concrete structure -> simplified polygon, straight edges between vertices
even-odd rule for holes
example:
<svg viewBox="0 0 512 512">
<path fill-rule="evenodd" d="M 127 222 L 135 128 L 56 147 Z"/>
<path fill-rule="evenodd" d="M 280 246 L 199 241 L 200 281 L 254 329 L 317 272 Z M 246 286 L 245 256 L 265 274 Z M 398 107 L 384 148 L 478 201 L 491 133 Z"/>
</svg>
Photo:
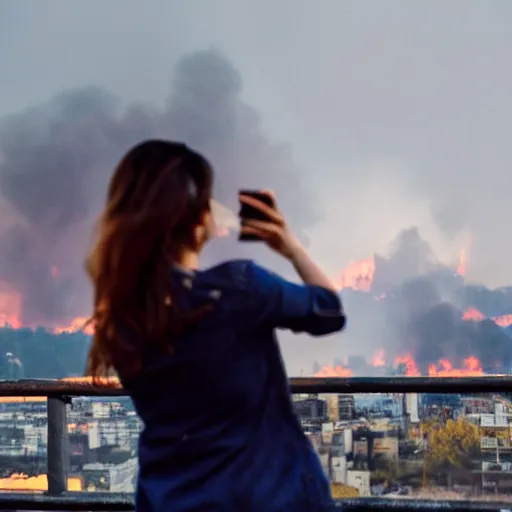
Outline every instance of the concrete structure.
<svg viewBox="0 0 512 512">
<path fill-rule="evenodd" d="M 347 480 L 345 483 L 349 486 L 358 489 L 360 497 L 366 497 L 371 496 L 370 479 L 370 471 L 365 471 L 347 470 Z"/>
<path fill-rule="evenodd" d="M 132 458 L 123 463 L 114 465 L 108 465 L 97 463 L 88 464 L 84 465 L 82 473 L 83 485 L 84 490 L 93 491 L 101 491 L 131 493 L 135 492 L 135 485 L 137 473 L 137 458 Z"/>
<path fill-rule="evenodd" d="M 350 421 L 354 418 L 355 408 L 355 400 L 353 394 L 323 394 L 318 396 L 327 403 L 327 419 L 334 422 L 339 421 Z"/>
</svg>

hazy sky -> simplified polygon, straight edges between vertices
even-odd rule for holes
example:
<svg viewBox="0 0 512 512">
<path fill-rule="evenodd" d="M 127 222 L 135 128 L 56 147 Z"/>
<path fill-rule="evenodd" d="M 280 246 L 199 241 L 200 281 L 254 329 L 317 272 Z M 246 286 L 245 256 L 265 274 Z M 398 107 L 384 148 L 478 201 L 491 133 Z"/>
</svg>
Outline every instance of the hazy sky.
<svg viewBox="0 0 512 512">
<path fill-rule="evenodd" d="M 399 230 L 416 224 L 444 261 L 455 261 L 460 248 L 470 240 L 469 277 L 494 286 L 512 284 L 510 265 L 512 246 L 508 223 L 511 212 L 512 160 L 511 130 L 512 108 L 512 2 L 508 0 L 317 0 L 202 0 L 0 0 L 0 117 L 44 102 L 60 91 L 91 84 L 103 86 L 126 102 L 141 101 L 161 106 L 168 94 L 173 64 L 185 54 L 213 46 L 222 50 L 242 75 L 245 100 L 259 111 L 268 137 L 292 143 L 294 155 L 309 173 L 314 173 L 316 190 L 322 199 L 323 218 L 311 232 L 312 250 L 333 274 L 351 260 L 367 257 L 375 250 L 383 251 Z"/>
</svg>

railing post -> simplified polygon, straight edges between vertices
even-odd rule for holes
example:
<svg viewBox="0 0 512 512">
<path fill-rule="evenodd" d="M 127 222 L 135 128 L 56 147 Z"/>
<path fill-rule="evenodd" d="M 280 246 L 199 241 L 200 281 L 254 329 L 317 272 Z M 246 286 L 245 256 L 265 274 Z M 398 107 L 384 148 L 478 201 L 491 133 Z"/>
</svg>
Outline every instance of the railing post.
<svg viewBox="0 0 512 512">
<path fill-rule="evenodd" d="M 67 491 L 67 480 L 69 460 L 69 447 L 66 404 L 68 400 L 64 397 L 53 398 L 49 397 L 47 401 L 47 416 L 48 420 L 47 424 L 48 428 L 47 433 L 47 468 L 48 490 L 48 495 L 58 495 Z"/>
</svg>

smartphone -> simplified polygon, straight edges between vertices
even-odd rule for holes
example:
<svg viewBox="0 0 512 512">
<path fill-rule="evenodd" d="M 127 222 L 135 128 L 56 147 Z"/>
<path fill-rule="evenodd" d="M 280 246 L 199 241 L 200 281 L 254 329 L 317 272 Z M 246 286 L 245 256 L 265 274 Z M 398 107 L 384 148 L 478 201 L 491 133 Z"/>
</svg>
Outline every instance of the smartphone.
<svg viewBox="0 0 512 512">
<path fill-rule="evenodd" d="M 240 206 L 239 216 L 242 226 L 246 220 L 261 220 L 263 221 L 268 220 L 268 216 L 262 212 L 251 206 L 241 202 Z M 264 203 L 270 207 L 275 209 L 275 204 L 273 198 L 266 194 L 260 191 L 250 190 L 240 190 L 238 194 L 250 196 Z M 239 241 L 260 241 L 260 238 L 255 235 L 239 234 Z"/>
</svg>

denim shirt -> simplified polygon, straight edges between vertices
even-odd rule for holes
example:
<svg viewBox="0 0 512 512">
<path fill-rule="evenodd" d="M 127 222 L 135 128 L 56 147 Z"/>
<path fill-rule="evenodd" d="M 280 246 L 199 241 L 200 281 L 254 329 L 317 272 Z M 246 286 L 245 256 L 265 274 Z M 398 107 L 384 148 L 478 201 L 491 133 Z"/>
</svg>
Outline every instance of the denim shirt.
<svg viewBox="0 0 512 512">
<path fill-rule="evenodd" d="M 210 303 L 213 308 L 182 336 L 172 341 L 173 355 L 155 350 L 144 355 L 144 371 L 135 379 L 123 381 L 144 424 L 139 443 L 139 470 L 136 509 L 140 512 L 311 512 L 331 510 L 333 506 L 328 482 L 319 461 L 294 412 L 287 378 L 275 332 L 279 328 L 318 336 L 340 331 L 346 323 L 339 296 L 323 288 L 291 283 L 250 261 L 234 260 L 206 270 L 193 272 L 176 268 L 171 271 L 171 294 L 182 310 Z"/>
</svg>

